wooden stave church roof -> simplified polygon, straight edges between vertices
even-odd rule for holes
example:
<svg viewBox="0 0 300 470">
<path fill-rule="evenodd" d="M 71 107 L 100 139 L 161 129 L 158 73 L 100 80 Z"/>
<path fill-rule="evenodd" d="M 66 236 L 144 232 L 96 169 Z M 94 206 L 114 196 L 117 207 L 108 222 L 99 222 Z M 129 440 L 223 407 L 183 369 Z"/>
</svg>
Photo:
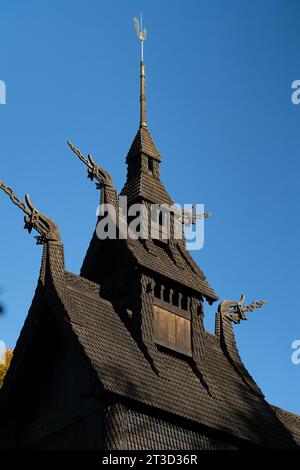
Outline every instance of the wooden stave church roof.
<svg viewBox="0 0 300 470">
<path fill-rule="evenodd" d="M 179 240 L 174 244 L 168 244 L 168 249 L 156 243 L 150 238 L 145 245 L 140 239 L 134 240 L 129 238 L 125 240 L 120 240 L 113 245 L 116 251 L 127 251 L 137 265 L 165 277 L 200 294 L 212 304 L 219 298 L 205 276 L 186 248 L 184 240 Z M 172 207 L 174 203 L 159 176 L 155 177 L 148 172 L 140 171 L 134 175 L 128 176 L 124 186 L 120 192 L 120 196 L 126 196 L 128 205 L 139 202 L 149 204 L 166 204 Z M 136 159 L 140 159 L 147 156 L 155 159 L 159 164 L 161 160 L 159 152 L 156 147 L 148 129 L 141 127 L 138 131 L 130 148 L 126 158 L 127 163 Z M 95 233 L 94 233 L 81 269 L 81 275 L 91 280 L 97 279 L 95 260 L 101 265 L 101 257 L 102 249 L 106 250 L 105 244 L 100 242 Z"/>
<path fill-rule="evenodd" d="M 44 259 L 44 265 L 41 272 L 46 272 L 46 277 L 39 284 L 28 317 L 22 330 L 17 344 L 11 366 L 0 394 L 0 413 L 10 395 L 10 391 L 26 366 L 22 361 L 22 355 L 35 335 L 39 335 L 38 316 L 43 314 L 41 307 L 46 298 L 52 315 L 57 317 L 62 327 L 72 333 L 84 356 L 97 376 L 103 390 L 107 393 L 171 415 L 178 419 L 188 420 L 193 426 L 201 425 L 213 432 L 217 431 L 243 442 L 267 448 L 295 448 L 296 444 L 282 422 L 286 423 L 287 418 L 281 421 L 274 410 L 265 400 L 262 394 L 253 393 L 245 383 L 234 365 L 221 346 L 222 338 L 209 333 L 205 333 L 205 345 L 207 365 L 211 372 L 211 377 L 222 396 L 221 402 L 218 397 L 212 397 L 194 372 L 192 364 L 184 358 L 174 356 L 158 350 L 157 361 L 160 375 L 154 371 L 110 302 L 101 298 L 99 294 L 100 286 L 72 273 L 65 271 L 61 247 L 52 246 Z"/>
<path fill-rule="evenodd" d="M 191 360 L 164 352 L 158 348 L 156 359 L 157 373 L 146 358 L 143 352 L 111 303 L 100 296 L 100 286 L 83 277 L 67 272 L 64 266 L 63 248 L 61 244 L 48 242 L 44 247 L 44 255 L 38 287 L 30 311 L 20 335 L 11 365 L 0 394 L 0 410 L 8 404 L 11 389 L 18 383 L 18 376 L 24 374 L 23 355 L 35 335 L 39 334 L 39 319 L 46 301 L 52 315 L 56 317 L 61 328 L 71 334 L 96 376 L 102 389 L 108 394 L 128 400 L 190 422 L 194 426 L 201 425 L 208 429 L 232 436 L 238 441 L 250 443 L 257 446 L 272 448 L 296 448 L 292 435 L 298 427 L 285 424 L 294 421 L 287 412 L 280 412 L 268 404 L 259 388 L 247 371 L 238 354 L 230 323 L 225 323 L 220 336 L 207 333 L 203 335 L 205 355 L 204 364 L 217 395 L 211 394 L 196 374 Z M 202 295 L 212 302 L 218 299 L 199 267 L 195 264 L 183 244 L 171 248 L 173 260 L 180 259 L 185 268 L 178 268 L 162 247 L 158 247 L 150 240 L 147 248 L 139 241 L 121 241 L 117 243 L 121 250 L 125 250 L 139 266 L 148 269 L 189 288 Z M 121 193 L 128 196 L 130 202 L 142 199 L 149 202 L 173 204 L 171 199 L 159 178 L 143 173 L 127 181 Z M 149 131 L 141 126 L 127 156 L 127 162 L 145 155 L 159 162 L 160 157 Z M 97 258 L 97 241 L 94 236 L 83 267 L 83 272 L 88 271 L 90 260 Z"/>
</svg>

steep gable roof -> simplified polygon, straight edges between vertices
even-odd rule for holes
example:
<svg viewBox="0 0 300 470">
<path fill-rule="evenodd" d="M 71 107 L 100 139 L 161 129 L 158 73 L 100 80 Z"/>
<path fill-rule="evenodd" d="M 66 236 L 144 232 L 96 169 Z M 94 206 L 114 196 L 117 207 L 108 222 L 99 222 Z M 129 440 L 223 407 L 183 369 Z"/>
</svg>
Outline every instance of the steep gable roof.
<svg viewBox="0 0 300 470">
<path fill-rule="evenodd" d="M 275 448 L 292 448 L 296 446 L 291 436 L 263 396 L 255 393 L 249 388 L 221 346 L 221 338 L 205 332 L 205 360 L 214 385 L 219 391 L 218 396 L 212 395 L 203 384 L 195 370 L 193 361 L 158 349 L 156 361 L 158 372 L 154 370 L 137 343 L 109 301 L 100 298 L 100 285 L 64 270 L 62 245 L 54 244 L 48 247 L 49 251 L 44 254 L 40 278 L 37 291 L 16 348 L 11 367 L 0 394 L 0 408 L 4 407 L 11 388 L 26 365 L 22 361 L 23 353 L 39 332 L 38 316 L 43 314 L 43 305 L 46 300 L 49 314 L 60 320 L 56 323 L 62 328 L 69 330 L 97 376 L 103 390 L 121 398 L 133 401 L 223 433 L 227 433 L 240 440 L 264 447 Z"/>
</svg>

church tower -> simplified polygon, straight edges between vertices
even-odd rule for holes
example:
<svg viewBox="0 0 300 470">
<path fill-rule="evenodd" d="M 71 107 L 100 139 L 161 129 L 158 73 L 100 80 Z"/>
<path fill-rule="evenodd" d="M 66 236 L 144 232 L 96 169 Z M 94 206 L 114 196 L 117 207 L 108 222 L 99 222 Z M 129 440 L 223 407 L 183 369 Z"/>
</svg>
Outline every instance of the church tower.
<svg viewBox="0 0 300 470">
<path fill-rule="evenodd" d="M 140 227 L 138 239 L 133 239 L 129 234 L 126 240 L 100 240 L 95 233 L 81 270 L 81 276 L 100 284 L 101 295 L 111 302 L 139 346 L 158 373 L 163 373 L 156 362 L 157 351 L 161 349 L 193 359 L 197 365 L 199 376 L 204 374 L 201 365 L 204 358 L 204 348 L 203 303 L 207 300 L 210 304 L 218 299 L 205 277 L 188 252 L 182 237 L 175 237 L 178 233 L 182 236 L 182 227 L 177 228 L 183 221 L 177 222 L 176 214 L 172 210 L 174 203 L 160 179 L 160 170 L 161 158 L 147 125 L 146 110 L 146 89 L 145 66 L 142 56 L 140 64 L 140 121 L 138 130 L 126 157 L 127 171 L 127 178 L 124 186 L 120 193 L 120 201 L 125 199 L 127 206 L 126 223 L 130 223 L 130 208 L 138 203 L 147 214 L 146 227 Z M 155 213 L 153 209 L 158 207 L 168 208 Z M 109 200 L 109 196 L 102 195 L 101 200 Z M 105 194 L 108 188 L 104 185 L 101 190 Z M 164 217 L 169 217 L 169 223 L 165 224 Z M 119 227 L 117 227 L 117 238 L 119 238 Z"/>
<path fill-rule="evenodd" d="M 221 301 L 216 314 L 216 329 L 214 334 L 204 331 L 205 304 L 217 302 L 218 297 L 203 273 L 191 256 L 182 237 L 185 215 L 177 210 L 160 177 L 161 157 L 148 128 L 146 113 L 146 84 L 143 44 L 147 34 L 134 19 L 142 50 L 140 69 L 140 121 L 138 130 L 126 157 L 127 175 L 124 186 L 118 195 L 111 175 L 99 166 L 90 155 L 86 157 L 69 141 L 72 151 L 88 169 L 88 178 L 97 181 L 97 188 L 101 190 L 99 218 L 79 275 L 66 271 L 63 246 L 58 228 L 53 221 L 34 207 L 28 196 L 24 204 L 8 186 L 0 182 L 0 187 L 25 214 L 25 228 L 38 231 L 38 243 L 43 245 L 42 263 L 35 296 L 14 352 L 14 357 L 0 393 L 0 448 L 15 449 L 179 450 L 285 448 L 296 448 L 300 441 L 300 418 L 271 406 L 241 360 L 235 340 L 233 325 L 247 318 L 247 312 L 262 306 L 263 301 L 244 306 L 243 301 Z M 137 206 L 144 215 L 135 225 L 137 237 L 124 232 L 135 220 Z M 114 237 L 99 236 L 104 224 L 111 224 Z M 190 214 L 191 221 L 197 216 Z"/>
</svg>

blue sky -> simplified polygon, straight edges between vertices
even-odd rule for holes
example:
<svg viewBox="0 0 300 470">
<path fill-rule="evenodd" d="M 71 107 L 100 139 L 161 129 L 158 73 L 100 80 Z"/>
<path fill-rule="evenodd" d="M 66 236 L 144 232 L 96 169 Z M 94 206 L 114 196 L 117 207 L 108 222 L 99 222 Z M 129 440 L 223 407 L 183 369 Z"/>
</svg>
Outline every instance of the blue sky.
<svg viewBox="0 0 300 470">
<path fill-rule="evenodd" d="M 34 204 L 58 223 L 65 247 L 67 269 L 78 273 L 94 227 L 98 195 L 79 162 L 72 155 L 66 144 L 68 138 L 85 153 L 91 152 L 95 159 L 113 175 L 117 188 L 121 189 L 126 174 L 125 157 L 138 126 L 138 74 L 139 48 L 131 19 L 142 10 L 148 37 L 145 47 L 149 127 L 162 156 L 162 178 L 174 200 L 179 203 L 202 203 L 214 215 L 206 223 L 204 249 L 192 253 L 221 299 L 238 299 L 243 291 L 250 303 L 253 299 L 266 299 L 269 303 L 262 309 L 249 314 L 249 320 L 235 327 L 238 346 L 243 360 L 271 403 L 300 414 L 300 367 L 291 364 L 291 342 L 300 338 L 298 297 L 299 287 L 299 141 L 300 107 L 291 103 L 291 82 L 300 78 L 299 38 L 299 2 L 291 0 L 209 0 L 163 1 L 37 0 L 2 0 L 0 22 L 1 63 L 0 77 L 7 85 L 7 105 L 0 105 L 0 179 L 11 185 L 21 197 L 29 191 Z M 14 345 L 34 294 L 41 260 L 41 249 L 23 229 L 22 213 L 0 194 L 1 229 L 0 234 L 0 298 L 7 311 L 0 319 L 0 337 L 10 348 Z M 205 306 L 206 327 L 212 331 L 216 306 Z"/>
</svg>

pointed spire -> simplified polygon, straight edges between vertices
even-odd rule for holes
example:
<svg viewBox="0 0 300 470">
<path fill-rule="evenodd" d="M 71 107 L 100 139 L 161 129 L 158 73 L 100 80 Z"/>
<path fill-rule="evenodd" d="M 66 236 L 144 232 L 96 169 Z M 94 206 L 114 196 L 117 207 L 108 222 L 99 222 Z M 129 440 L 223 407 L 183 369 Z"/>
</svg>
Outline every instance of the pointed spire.
<svg viewBox="0 0 300 470">
<path fill-rule="evenodd" d="M 141 20 L 140 24 L 136 17 L 133 19 L 138 39 L 141 41 L 141 50 L 140 73 L 140 128 L 147 128 L 146 109 L 146 101 L 145 80 L 145 69 L 143 57 L 143 44 L 146 39 L 147 35 L 147 31 L 144 27 L 144 31 L 142 28 L 142 14 L 141 16 Z M 139 27 L 141 23 L 141 28 Z"/>
<path fill-rule="evenodd" d="M 140 63 L 140 127 L 147 128 L 146 107 L 146 100 L 145 81 L 145 70 L 144 63 L 142 60 Z"/>
</svg>

